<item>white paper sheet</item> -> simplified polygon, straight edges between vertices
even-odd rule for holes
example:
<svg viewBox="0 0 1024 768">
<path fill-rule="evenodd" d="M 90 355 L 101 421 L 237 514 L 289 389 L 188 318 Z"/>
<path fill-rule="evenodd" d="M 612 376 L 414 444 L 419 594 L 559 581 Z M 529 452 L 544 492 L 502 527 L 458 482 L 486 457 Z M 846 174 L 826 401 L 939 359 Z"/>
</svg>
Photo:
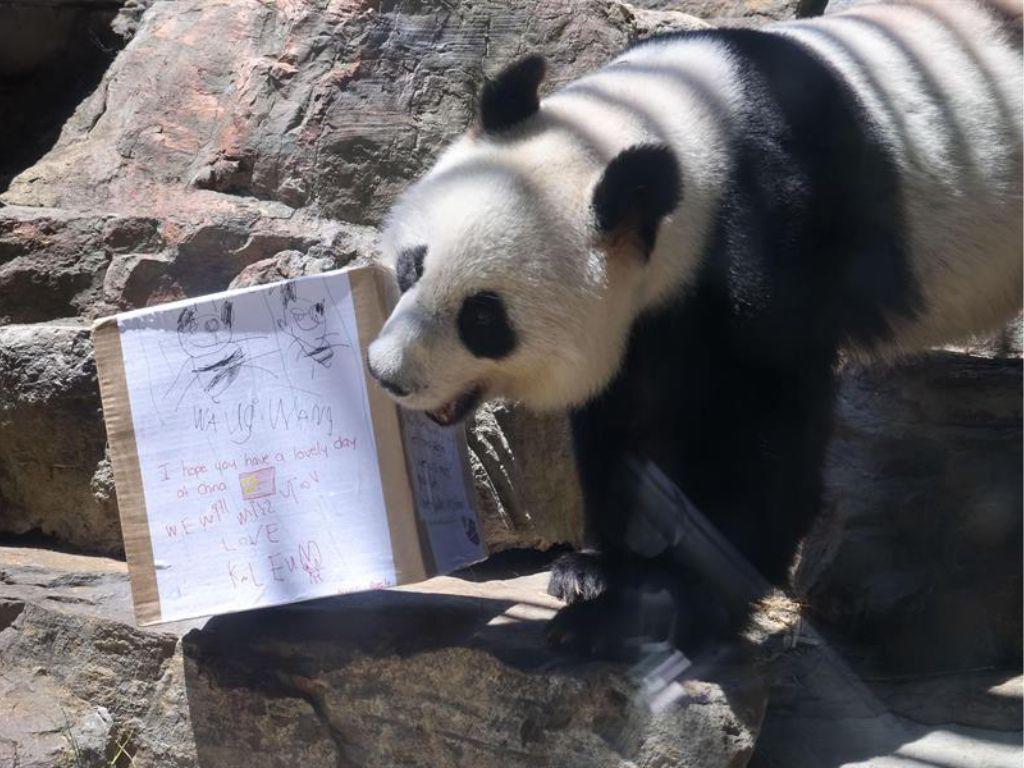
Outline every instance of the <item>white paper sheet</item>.
<svg viewBox="0 0 1024 768">
<path fill-rule="evenodd" d="M 139 455 L 163 621 L 276 604 L 335 593 L 394 585 L 396 579 L 348 277 L 342 272 L 131 313 L 119 318 L 122 351 Z"/>
<path fill-rule="evenodd" d="M 460 428 L 440 428 L 419 412 L 402 411 L 403 430 L 418 514 L 427 531 L 437 571 L 447 573 L 479 561 L 487 555 L 476 515 L 463 474 L 458 440 L 464 439 Z"/>
</svg>

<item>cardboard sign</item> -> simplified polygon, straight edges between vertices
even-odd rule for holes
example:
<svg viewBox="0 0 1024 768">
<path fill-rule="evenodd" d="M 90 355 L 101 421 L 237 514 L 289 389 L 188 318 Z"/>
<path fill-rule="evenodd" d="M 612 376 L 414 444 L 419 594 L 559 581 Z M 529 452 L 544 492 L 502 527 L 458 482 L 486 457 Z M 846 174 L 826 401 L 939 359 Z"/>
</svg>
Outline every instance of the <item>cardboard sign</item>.
<svg viewBox="0 0 1024 768">
<path fill-rule="evenodd" d="M 92 330 L 137 622 L 143 625 L 287 603 L 328 595 L 414 582 L 479 561 L 486 555 L 472 501 L 474 495 L 462 429 L 441 429 L 420 414 L 401 411 L 367 376 L 364 350 L 382 326 L 395 297 L 392 277 L 376 267 L 360 267 L 176 302 L 99 320 Z"/>
</svg>

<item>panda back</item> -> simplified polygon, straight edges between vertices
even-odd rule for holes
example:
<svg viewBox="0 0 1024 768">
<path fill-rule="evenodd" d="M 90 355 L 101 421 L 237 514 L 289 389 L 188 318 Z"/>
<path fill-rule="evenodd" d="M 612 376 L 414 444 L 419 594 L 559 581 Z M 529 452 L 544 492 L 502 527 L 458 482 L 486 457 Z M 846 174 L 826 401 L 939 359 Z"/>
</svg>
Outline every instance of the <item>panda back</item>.
<svg viewBox="0 0 1024 768">
<path fill-rule="evenodd" d="M 896 167 L 902 211 L 901 233 L 920 302 L 914 315 L 891 315 L 892 337 L 881 344 L 859 346 L 863 354 L 900 354 L 991 330 L 1010 319 L 1021 306 L 1022 224 L 1022 66 L 1019 39 L 992 10 L 970 0 L 865 4 L 846 13 L 777 26 L 774 31 L 807 47 L 831 67 L 857 98 L 876 138 L 885 146 Z"/>
</svg>

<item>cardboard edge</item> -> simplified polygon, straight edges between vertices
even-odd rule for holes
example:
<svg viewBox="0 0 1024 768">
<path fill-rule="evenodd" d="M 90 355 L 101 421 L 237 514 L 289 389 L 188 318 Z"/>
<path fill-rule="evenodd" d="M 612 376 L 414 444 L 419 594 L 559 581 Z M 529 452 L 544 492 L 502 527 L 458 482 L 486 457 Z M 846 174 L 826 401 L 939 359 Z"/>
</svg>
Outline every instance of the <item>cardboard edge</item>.
<svg viewBox="0 0 1024 768">
<path fill-rule="evenodd" d="M 397 584 L 420 582 L 434 575 L 432 564 L 433 556 L 428 542 L 425 548 L 405 449 L 404 433 L 398 407 L 372 379 L 364 359 L 363 370 L 388 522 Z M 387 282 L 390 276 L 382 267 L 371 265 L 348 273 L 355 312 L 360 349 L 365 350 L 383 326 L 390 306 Z M 399 451 L 382 447 L 400 445 Z"/>
<path fill-rule="evenodd" d="M 119 326 L 116 316 L 97 320 L 91 330 L 97 372 L 115 484 L 118 507 L 128 566 L 134 613 L 138 625 L 143 626 L 162 622 L 162 618 L 149 525 L 146 513 L 144 489 L 123 359 Z"/>
</svg>

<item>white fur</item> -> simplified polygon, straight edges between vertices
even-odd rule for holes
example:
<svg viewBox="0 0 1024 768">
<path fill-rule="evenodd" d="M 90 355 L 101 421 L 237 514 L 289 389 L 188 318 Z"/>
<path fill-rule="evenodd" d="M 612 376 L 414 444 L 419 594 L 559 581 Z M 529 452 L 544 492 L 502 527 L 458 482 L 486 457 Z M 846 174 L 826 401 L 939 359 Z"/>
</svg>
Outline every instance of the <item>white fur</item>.
<svg viewBox="0 0 1024 768">
<path fill-rule="evenodd" d="M 726 131 L 742 95 L 728 50 L 709 39 L 671 39 L 631 49 L 606 67 L 545 98 L 540 112 L 508 141 L 469 134 L 452 145 L 394 207 L 384 239 L 386 261 L 406 247 L 428 246 L 423 279 L 403 297 L 370 353 L 374 367 L 398 383 L 420 387 L 403 404 L 432 410 L 474 387 L 542 409 L 579 404 L 600 390 L 619 368 L 631 322 L 643 311 L 683 291 L 706 244 L 709 226 L 730 168 Z M 866 356 L 903 353 L 993 328 L 1020 308 L 1022 271 L 1021 186 L 1021 58 L 988 15 L 967 0 L 870 5 L 847 13 L 772 28 L 814 49 L 850 82 L 891 146 L 903 179 L 912 267 L 924 294 L 925 312 L 913 322 L 894 320 L 897 336 L 889 347 L 854 351 Z M 657 248 L 646 266 L 640 255 L 609 246 L 596 232 L 589 201 L 606 163 L 622 149 L 643 142 L 669 143 L 680 160 L 684 203 L 660 227 Z M 502 294 L 520 342 L 514 353 L 500 362 L 474 358 L 459 341 L 454 321 L 463 298 L 482 289 Z M 941 103 L 930 96 L 929 87 L 941 89 Z"/>
<path fill-rule="evenodd" d="M 924 313 L 913 321 L 895 319 L 896 337 L 889 346 L 858 351 L 862 356 L 903 354 L 988 331 L 1009 320 L 1021 306 L 1022 259 L 1022 69 L 1020 52 L 1011 45 L 993 18 L 970 0 L 919 0 L 905 3 L 865 4 L 849 12 L 776 28 L 809 46 L 842 72 L 885 135 L 898 164 L 903 182 L 912 266 L 923 293 Z M 940 90 L 941 102 L 932 97 L 929 88 Z M 958 146 L 957 134 L 966 140 Z"/>
</svg>

